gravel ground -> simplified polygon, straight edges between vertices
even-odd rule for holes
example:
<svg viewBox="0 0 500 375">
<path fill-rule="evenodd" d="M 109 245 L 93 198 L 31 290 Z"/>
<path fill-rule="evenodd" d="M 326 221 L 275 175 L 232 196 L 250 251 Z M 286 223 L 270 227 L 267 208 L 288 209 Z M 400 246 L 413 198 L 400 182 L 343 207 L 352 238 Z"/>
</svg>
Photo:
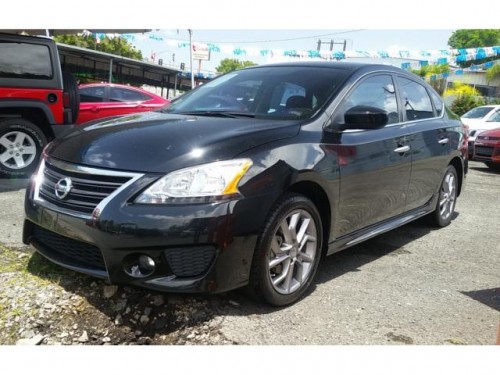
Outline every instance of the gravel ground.
<svg viewBox="0 0 500 375">
<path fill-rule="evenodd" d="M 87 344 L 98 345 L 123 344 L 215 344 L 219 345 L 250 344 L 382 344 L 489 345 L 495 343 L 500 311 L 500 206 L 498 195 L 500 188 L 500 174 L 492 172 L 480 163 L 472 162 L 466 189 L 458 201 L 457 216 L 449 227 L 437 230 L 428 227 L 424 221 L 415 222 L 325 259 L 319 268 L 317 282 L 306 298 L 287 308 L 275 309 L 260 304 L 238 291 L 215 296 L 196 296 L 155 293 L 135 288 L 108 286 L 101 281 L 72 272 L 53 265 L 21 243 L 24 191 L 27 180 L 0 180 L 0 337 L 0 344 Z"/>
</svg>

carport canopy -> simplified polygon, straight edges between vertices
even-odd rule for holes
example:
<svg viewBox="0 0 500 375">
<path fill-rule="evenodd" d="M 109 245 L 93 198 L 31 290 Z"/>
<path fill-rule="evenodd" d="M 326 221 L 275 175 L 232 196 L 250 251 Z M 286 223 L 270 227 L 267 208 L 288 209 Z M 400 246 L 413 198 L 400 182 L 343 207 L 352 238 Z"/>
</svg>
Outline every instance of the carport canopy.
<svg viewBox="0 0 500 375">
<path fill-rule="evenodd" d="M 77 77 L 85 76 L 96 81 L 100 81 L 122 83 L 128 83 L 139 86 L 144 84 L 161 88 L 163 93 L 163 89 L 167 89 L 167 98 L 170 90 L 190 90 L 191 86 L 190 80 L 181 78 L 180 74 L 181 70 L 174 69 L 170 67 L 164 67 L 154 63 L 146 62 L 103 52 L 60 43 L 57 44 L 63 71 L 68 71 L 72 73 Z"/>
</svg>

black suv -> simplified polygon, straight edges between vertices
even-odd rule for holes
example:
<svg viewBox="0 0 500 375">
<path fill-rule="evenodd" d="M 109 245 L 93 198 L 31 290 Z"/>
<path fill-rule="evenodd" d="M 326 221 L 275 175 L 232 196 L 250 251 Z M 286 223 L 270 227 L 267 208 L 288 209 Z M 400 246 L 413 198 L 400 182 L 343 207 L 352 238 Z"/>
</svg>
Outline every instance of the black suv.
<svg viewBox="0 0 500 375">
<path fill-rule="evenodd" d="M 162 112 L 138 114 L 89 126 L 63 139 L 57 139 L 48 146 L 26 195 L 26 217 L 23 241 L 34 245 L 41 254 L 60 265 L 119 284 L 132 284 L 158 290 L 177 292 L 219 292 L 247 286 L 270 304 L 288 305 L 301 297 L 313 280 L 321 257 L 342 250 L 421 217 L 428 216 L 436 226 L 447 226 L 453 218 L 456 200 L 462 189 L 467 171 L 467 140 L 463 125 L 445 106 L 434 90 L 417 76 L 392 66 L 346 63 L 308 62 L 254 67 L 226 74 L 184 95 Z"/>
<path fill-rule="evenodd" d="M 75 123 L 79 109 L 79 99 L 75 79 L 71 74 L 61 71 L 58 52 L 56 44 L 53 40 L 43 37 L 34 37 L 10 34 L 0 34 L 0 177 L 20 177 L 29 175 L 35 169 L 43 148 L 47 142 L 63 131 L 68 131 L 68 126 L 61 126 Z"/>
</svg>

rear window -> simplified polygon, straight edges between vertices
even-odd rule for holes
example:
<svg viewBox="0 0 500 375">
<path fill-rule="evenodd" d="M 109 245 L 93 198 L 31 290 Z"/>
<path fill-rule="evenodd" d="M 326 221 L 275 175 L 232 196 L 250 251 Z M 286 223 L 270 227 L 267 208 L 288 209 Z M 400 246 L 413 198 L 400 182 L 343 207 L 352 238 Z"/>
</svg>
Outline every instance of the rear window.
<svg viewBox="0 0 500 375">
<path fill-rule="evenodd" d="M 53 75 L 50 52 L 48 46 L 35 44 L 0 41 L 0 77 L 13 78 L 40 79 L 52 79 Z"/>
</svg>

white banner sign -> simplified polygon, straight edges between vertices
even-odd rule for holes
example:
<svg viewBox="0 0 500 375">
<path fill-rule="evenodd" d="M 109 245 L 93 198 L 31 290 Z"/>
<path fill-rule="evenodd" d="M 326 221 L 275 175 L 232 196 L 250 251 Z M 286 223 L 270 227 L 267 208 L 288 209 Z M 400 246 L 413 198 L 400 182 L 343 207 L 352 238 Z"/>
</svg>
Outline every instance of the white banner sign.
<svg viewBox="0 0 500 375">
<path fill-rule="evenodd" d="M 193 46 L 193 60 L 210 60 L 210 50 L 208 45 L 204 44 L 194 43 Z"/>
</svg>

